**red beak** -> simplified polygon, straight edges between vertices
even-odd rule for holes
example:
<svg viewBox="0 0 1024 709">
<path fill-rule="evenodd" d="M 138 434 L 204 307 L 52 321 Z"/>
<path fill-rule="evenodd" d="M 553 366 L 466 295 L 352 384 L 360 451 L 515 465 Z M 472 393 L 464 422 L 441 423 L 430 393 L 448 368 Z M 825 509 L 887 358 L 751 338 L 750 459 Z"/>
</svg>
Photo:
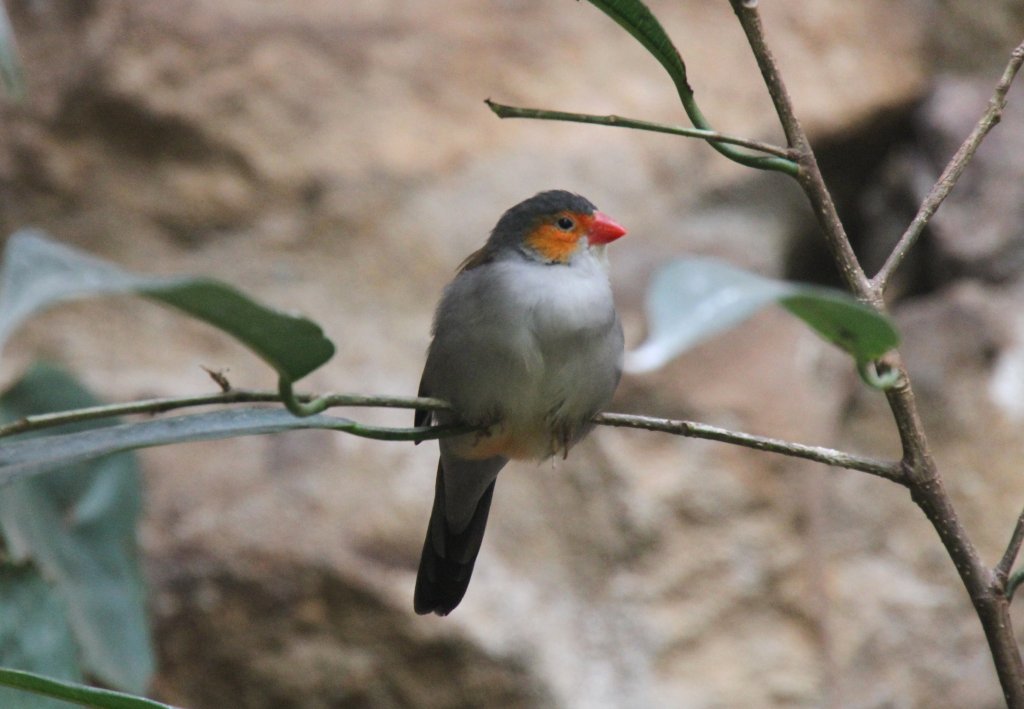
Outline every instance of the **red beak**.
<svg viewBox="0 0 1024 709">
<path fill-rule="evenodd" d="M 588 240 L 590 245 L 600 245 L 609 243 L 621 237 L 627 233 L 626 229 L 602 212 L 596 211 L 593 216 L 588 233 Z"/>
</svg>

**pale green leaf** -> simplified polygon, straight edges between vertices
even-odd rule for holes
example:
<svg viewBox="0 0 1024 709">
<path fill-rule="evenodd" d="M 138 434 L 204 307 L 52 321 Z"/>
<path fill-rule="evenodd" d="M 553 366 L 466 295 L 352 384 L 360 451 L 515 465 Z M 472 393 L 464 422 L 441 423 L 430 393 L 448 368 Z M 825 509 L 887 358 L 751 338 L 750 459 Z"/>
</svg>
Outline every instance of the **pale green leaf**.
<svg viewBox="0 0 1024 709">
<path fill-rule="evenodd" d="M 822 337 L 845 350 L 859 363 L 875 360 L 898 344 L 898 333 L 887 317 L 838 290 L 772 279 L 738 269 L 715 259 L 694 257 L 673 261 L 656 274 L 648 291 L 647 302 L 648 335 L 646 341 L 627 356 L 626 369 L 638 373 L 657 369 L 678 355 L 717 334 L 737 325 L 767 305 L 780 304 L 809 325 Z"/>
</svg>

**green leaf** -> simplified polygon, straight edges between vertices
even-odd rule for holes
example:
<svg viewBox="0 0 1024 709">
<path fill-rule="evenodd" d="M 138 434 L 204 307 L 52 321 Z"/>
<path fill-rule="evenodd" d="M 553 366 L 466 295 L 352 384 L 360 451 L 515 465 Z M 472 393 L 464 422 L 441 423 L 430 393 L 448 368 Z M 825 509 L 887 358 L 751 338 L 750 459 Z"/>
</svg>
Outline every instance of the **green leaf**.
<svg viewBox="0 0 1024 709">
<path fill-rule="evenodd" d="M 105 689 L 101 689 L 55 679 L 38 674 L 5 668 L 0 668 L 0 685 L 17 688 L 37 693 L 44 696 L 63 699 L 59 707 L 67 707 L 66 702 L 89 707 L 97 707 L 101 709 L 176 709 L 172 706 L 151 700 Z M 5 705 L 5 709 L 16 709 L 27 708 L 34 705 Z"/>
<path fill-rule="evenodd" d="M 230 286 L 210 279 L 192 278 L 153 287 L 142 288 L 140 292 L 162 302 L 171 305 L 232 335 L 259 355 L 279 373 L 291 381 L 300 379 L 330 359 L 334 353 L 334 345 L 323 336 L 322 329 L 310 320 L 273 310 L 257 303 Z"/>
<path fill-rule="evenodd" d="M 686 67 L 681 55 L 658 20 L 644 3 L 639 0 L 587 0 L 621 26 L 641 44 L 665 69 L 674 83 L 682 105 L 693 125 L 698 128 L 708 130 L 713 129 L 700 109 L 688 81 Z M 741 164 L 759 169 L 775 170 L 794 176 L 798 175 L 799 167 L 794 161 L 774 156 L 754 155 L 727 143 L 708 141 L 711 146 L 721 154 Z"/>
<path fill-rule="evenodd" d="M 793 314 L 802 319 L 828 341 L 844 350 L 859 362 L 876 360 L 899 344 L 899 335 L 891 321 L 874 310 L 844 293 L 833 289 L 802 285 L 797 291 L 780 299 L 780 304 Z"/>
<path fill-rule="evenodd" d="M 5 441 L 0 447 L 0 488 L 16 480 L 113 453 L 141 448 L 185 442 L 213 440 L 249 435 L 257 435 L 307 429 L 328 429 L 380 440 L 425 440 L 468 430 L 460 427 L 436 427 L 398 428 L 367 426 L 345 418 L 323 415 L 299 418 L 284 410 L 273 408 L 240 408 L 115 425 L 94 430 Z"/>
<path fill-rule="evenodd" d="M 34 567 L 28 564 L 17 565 L 5 563 L 0 566 L 0 664 L 67 680 L 78 681 L 82 679 L 77 657 L 77 651 L 67 619 L 67 608 L 62 598 L 53 586 L 45 581 Z M 67 709 L 65 703 L 17 690 L 0 688 L 0 706 L 10 709 Z"/>
<path fill-rule="evenodd" d="M 693 93 L 688 84 L 685 65 L 679 52 L 660 23 L 647 6 L 638 0 L 588 0 L 595 6 L 621 26 L 642 44 L 652 56 L 656 58 L 667 71 L 680 92 Z"/>
<path fill-rule="evenodd" d="M 9 95 L 18 100 L 23 99 L 25 90 L 22 67 L 19 58 L 13 30 L 4 3 L 0 0 L 0 82 Z"/>
<path fill-rule="evenodd" d="M 84 669 L 106 683 L 130 691 L 143 691 L 150 681 L 154 664 L 145 610 L 145 592 L 135 546 L 135 528 L 141 505 L 141 491 L 135 458 L 122 454 L 87 463 L 52 465 L 55 472 L 0 489 L 0 522 L 9 553 L 15 561 L 31 561 L 55 587 L 67 607 L 69 624 L 80 649 Z M 93 405 L 98 402 L 72 378 L 56 368 L 37 366 L 0 399 L 0 421 L 7 422 L 32 414 Z M 63 435 L 81 435 L 82 424 L 62 427 Z M 29 434 L 9 445 L 26 445 L 42 439 Z"/>
<path fill-rule="evenodd" d="M 321 328 L 310 320 L 271 309 L 252 300 L 231 286 L 206 278 L 161 278 L 131 273 L 103 260 L 51 240 L 38 231 L 24 230 L 10 236 L 0 274 L 0 348 L 13 330 L 31 315 L 57 303 L 88 296 L 133 293 L 143 295 L 172 306 L 233 336 L 262 358 L 288 381 L 298 380 L 327 361 L 334 354 L 334 345 L 324 337 Z"/>
<path fill-rule="evenodd" d="M 694 257 L 676 260 L 659 271 L 653 279 L 647 297 L 648 339 L 639 347 L 628 354 L 626 369 L 638 373 L 657 369 L 678 355 L 718 333 L 735 326 L 766 306 L 778 303 L 803 320 L 824 338 L 848 352 L 859 363 L 875 360 L 900 342 L 898 333 L 888 318 L 840 291 L 814 286 L 771 279 L 741 270 L 714 259 Z"/>
</svg>

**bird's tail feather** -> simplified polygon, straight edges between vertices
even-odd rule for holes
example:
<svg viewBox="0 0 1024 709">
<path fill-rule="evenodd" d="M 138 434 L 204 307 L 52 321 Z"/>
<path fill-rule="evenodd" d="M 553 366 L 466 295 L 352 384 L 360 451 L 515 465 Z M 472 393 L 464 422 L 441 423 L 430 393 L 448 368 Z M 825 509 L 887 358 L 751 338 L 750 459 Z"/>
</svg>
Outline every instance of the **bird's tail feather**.
<svg viewBox="0 0 1024 709">
<path fill-rule="evenodd" d="M 453 533 L 446 520 L 443 465 L 439 462 L 434 503 L 419 566 L 414 595 L 414 610 L 419 614 L 435 613 L 442 616 L 447 615 L 460 603 L 467 589 L 482 542 L 495 484 L 493 479 L 480 498 L 469 524 L 460 533 Z"/>
</svg>

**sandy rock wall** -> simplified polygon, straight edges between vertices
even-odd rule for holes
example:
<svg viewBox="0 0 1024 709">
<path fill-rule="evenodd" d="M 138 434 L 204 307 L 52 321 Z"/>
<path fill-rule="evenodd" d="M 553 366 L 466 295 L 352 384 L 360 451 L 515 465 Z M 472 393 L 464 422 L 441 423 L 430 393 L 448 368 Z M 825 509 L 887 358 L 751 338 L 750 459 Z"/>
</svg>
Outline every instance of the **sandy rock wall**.
<svg viewBox="0 0 1024 709">
<path fill-rule="evenodd" d="M 481 559 L 464 605 L 446 620 L 413 616 L 410 593 L 433 489 L 434 449 L 313 432 L 147 451 L 148 513 L 143 531 L 161 659 L 158 695 L 187 707 L 435 707 L 998 706 L 999 692 L 978 624 L 934 533 L 900 489 L 874 479 L 715 444 L 601 429 L 563 463 L 513 467 L 501 478 Z M 28 223 L 136 269 L 211 274 L 321 322 L 340 354 L 305 384 L 311 389 L 403 394 L 415 392 L 434 301 L 458 262 L 481 242 L 504 207 L 555 185 L 582 192 L 631 229 L 613 253 L 612 277 L 631 345 L 644 334 L 640 311 L 646 279 L 661 261 L 681 251 L 713 255 L 768 274 L 829 281 L 808 209 L 784 177 L 746 172 L 693 141 L 594 127 L 496 120 L 482 100 L 681 121 L 668 78 L 629 37 L 587 3 L 358 0 L 292 3 L 126 0 L 10 2 L 31 82 L 28 103 L 0 108 L 0 223 L 5 234 Z M 762 2 L 767 31 L 862 252 L 876 255 L 911 216 L 913 201 L 980 110 L 1024 22 L 1007 2 L 980 2 L 969 24 L 952 2 Z M 1011 214 L 1020 201 L 977 178 L 996 206 L 970 213 L 971 200 L 955 203 L 904 274 L 897 311 L 942 466 L 987 559 L 998 555 L 1024 495 L 1018 471 L 1022 336 L 1019 273 L 1004 257 L 1021 238 Z M 770 313 L 697 349 L 658 374 L 624 379 L 613 409 L 696 419 L 759 433 L 891 457 L 899 449 L 882 399 L 862 390 L 846 360 L 782 314 Z M 149 304 L 120 300 L 62 308 L 25 328 L 6 353 L 0 375 L 8 380 L 38 354 L 65 361 L 112 400 L 205 391 L 214 387 L 199 367 L 223 368 L 236 386 L 271 387 L 270 373 L 236 344 Z M 778 141 L 771 107 L 727 2 L 651 2 L 680 47 L 703 110 L 721 130 Z M 1004 185 L 1022 184 L 1006 148 L 985 163 Z M 407 413 L 357 412 L 368 420 L 405 425 Z M 943 99 L 957 97 L 966 121 L 944 121 Z M 1015 113 L 998 130 L 1024 136 L 1024 115 Z M 962 225 L 983 223 L 994 232 L 980 243 Z"/>
</svg>

